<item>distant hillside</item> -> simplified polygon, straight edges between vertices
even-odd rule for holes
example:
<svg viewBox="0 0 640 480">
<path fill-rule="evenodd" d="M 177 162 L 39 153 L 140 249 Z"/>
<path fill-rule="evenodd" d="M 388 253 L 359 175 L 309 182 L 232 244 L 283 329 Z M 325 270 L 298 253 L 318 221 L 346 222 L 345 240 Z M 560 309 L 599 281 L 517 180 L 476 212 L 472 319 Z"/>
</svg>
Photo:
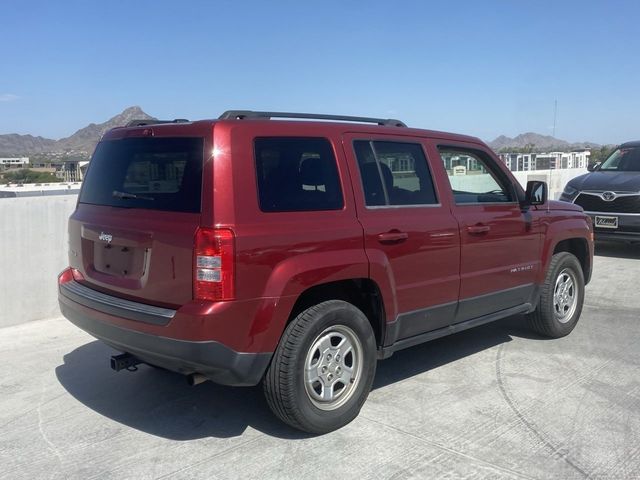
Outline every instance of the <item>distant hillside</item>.
<svg viewBox="0 0 640 480">
<path fill-rule="evenodd" d="M 30 135 L 6 134 L 4 135 L 0 135 L 0 156 L 14 156 L 18 155 L 48 152 L 54 149 L 56 144 L 55 140 L 44 138 L 39 136 L 35 137 Z"/>
<path fill-rule="evenodd" d="M 108 130 L 118 126 L 122 126 L 135 119 L 151 119 L 156 118 L 146 114 L 138 105 L 126 109 L 121 113 L 101 124 L 91 124 L 79 130 L 69 137 L 56 140 L 28 135 L 8 134 L 0 135 L 0 156 L 8 156 L 73 152 L 77 154 L 83 154 L 90 155 L 101 136 Z"/>
<path fill-rule="evenodd" d="M 570 150 L 588 148 L 599 148 L 601 145 L 591 142 L 587 142 L 571 143 L 551 136 L 538 134 L 532 132 L 528 132 L 519 135 L 513 138 L 502 135 L 487 144 L 496 152 L 513 149 L 520 149 L 529 148 L 534 151 Z"/>
<path fill-rule="evenodd" d="M 126 109 L 121 113 L 113 117 L 106 122 L 99 124 L 91 124 L 79 130 L 69 137 L 61 139 L 56 143 L 57 150 L 67 151 L 71 150 L 78 151 L 92 152 L 101 136 L 107 131 L 118 126 L 123 126 L 133 120 L 141 120 L 152 119 L 155 118 L 147 114 L 138 106 L 134 106 Z"/>
<path fill-rule="evenodd" d="M 108 130 L 118 126 L 122 126 L 135 119 L 155 119 L 137 106 L 132 106 L 103 123 L 97 124 L 93 123 L 77 131 L 71 136 L 57 140 L 50 139 L 28 135 L 8 134 L 0 135 L 0 156 L 12 156 L 42 154 L 61 154 L 70 153 L 89 156 L 102 135 Z M 591 142 L 572 143 L 549 136 L 528 132 L 512 138 L 502 135 L 487 144 L 496 152 L 517 149 L 529 149 L 536 152 L 558 150 L 565 150 L 587 148 L 600 148 L 598 144 Z"/>
</svg>

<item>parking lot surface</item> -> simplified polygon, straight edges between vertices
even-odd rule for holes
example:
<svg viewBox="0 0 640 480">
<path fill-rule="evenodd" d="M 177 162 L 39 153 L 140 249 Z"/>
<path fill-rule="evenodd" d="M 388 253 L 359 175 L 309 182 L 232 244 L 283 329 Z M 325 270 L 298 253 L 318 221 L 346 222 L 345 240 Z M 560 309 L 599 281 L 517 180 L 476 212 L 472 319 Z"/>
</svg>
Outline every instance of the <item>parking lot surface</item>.
<svg viewBox="0 0 640 480">
<path fill-rule="evenodd" d="M 190 388 L 181 376 L 141 365 L 136 373 L 110 371 L 109 358 L 114 352 L 61 318 L 35 322 L 0 329 L 0 466 L 1 478 L 119 478 L 296 479 L 307 478 L 559 478 L 640 478 L 640 247 L 598 244 L 593 281 L 588 287 L 581 321 L 570 336 L 556 340 L 543 339 L 528 331 L 522 317 L 515 317 L 402 351 L 379 364 L 374 387 L 359 417 L 345 428 L 317 438 L 289 429 L 274 418 L 264 402 L 260 388 L 230 388 L 207 383 Z"/>
</svg>

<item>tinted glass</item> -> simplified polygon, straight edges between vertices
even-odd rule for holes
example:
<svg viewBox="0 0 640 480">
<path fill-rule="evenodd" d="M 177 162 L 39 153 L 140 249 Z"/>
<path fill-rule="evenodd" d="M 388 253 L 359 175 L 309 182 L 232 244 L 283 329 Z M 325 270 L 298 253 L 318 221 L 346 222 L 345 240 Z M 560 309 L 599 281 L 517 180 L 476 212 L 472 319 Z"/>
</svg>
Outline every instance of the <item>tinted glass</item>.
<svg viewBox="0 0 640 480">
<path fill-rule="evenodd" d="M 79 201 L 84 203 L 117 207 L 190 212 L 200 212 L 203 154 L 203 138 L 128 138 L 101 142 L 97 147 L 84 180 Z"/>
<path fill-rule="evenodd" d="M 358 163 L 367 206 L 386 206 L 438 204 L 431 175 L 421 145 L 416 144 L 396 142 L 359 140 L 354 142 L 354 148 Z"/>
<path fill-rule="evenodd" d="M 456 204 L 509 202 L 513 201 L 511 193 L 491 170 L 486 163 L 490 161 L 482 156 L 471 151 L 445 148 L 439 149 L 453 192 Z"/>
<path fill-rule="evenodd" d="M 631 171 L 640 171 L 640 147 L 630 147 L 626 148 L 622 148 L 615 150 L 601 166 L 600 170 Z"/>
<path fill-rule="evenodd" d="M 255 139 L 256 166 L 260 208 L 266 212 L 334 210 L 343 208 L 343 200 L 336 162 L 330 143 L 324 138 L 293 138 L 272 137 Z"/>
</svg>

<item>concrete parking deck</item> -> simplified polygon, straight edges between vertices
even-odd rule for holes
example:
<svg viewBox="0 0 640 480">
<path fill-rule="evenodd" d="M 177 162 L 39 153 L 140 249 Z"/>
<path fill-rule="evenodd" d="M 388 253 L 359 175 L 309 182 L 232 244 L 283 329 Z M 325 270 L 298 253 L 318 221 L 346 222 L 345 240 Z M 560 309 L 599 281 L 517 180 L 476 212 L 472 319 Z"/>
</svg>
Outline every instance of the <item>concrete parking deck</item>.
<svg viewBox="0 0 640 480">
<path fill-rule="evenodd" d="M 570 336 L 557 340 L 544 340 L 526 330 L 522 318 L 513 318 L 403 351 L 380 363 L 374 388 L 358 419 L 339 431 L 320 437 L 305 436 L 280 424 L 270 413 L 258 388 L 227 388 L 208 383 L 188 388 L 183 377 L 144 366 L 134 373 L 112 373 L 107 362 L 112 351 L 62 319 L 39 321 L 0 329 L 0 473 L 3 478 L 136 478 L 263 478 L 538 478 L 640 478 L 640 247 L 600 245 L 581 321 Z"/>
</svg>

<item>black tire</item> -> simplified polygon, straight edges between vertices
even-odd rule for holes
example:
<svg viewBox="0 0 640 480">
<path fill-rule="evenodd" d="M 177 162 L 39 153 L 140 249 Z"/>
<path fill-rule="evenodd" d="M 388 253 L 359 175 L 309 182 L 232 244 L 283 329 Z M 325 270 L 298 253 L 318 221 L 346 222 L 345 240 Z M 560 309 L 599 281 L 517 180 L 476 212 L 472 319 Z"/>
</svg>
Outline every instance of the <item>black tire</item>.
<svg viewBox="0 0 640 480">
<path fill-rule="evenodd" d="M 544 336 L 552 338 L 558 338 L 568 335 L 575 327 L 579 319 L 582 310 L 584 298 L 584 276 L 581 265 L 575 256 L 567 252 L 561 252 L 554 255 L 551 260 L 544 283 L 541 288 L 540 297 L 536 310 L 528 315 L 528 320 L 532 329 Z M 561 275 L 570 277 L 574 287 L 575 307 L 567 307 L 566 316 L 562 317 L 561 313 L 564 307 L 559 309 L 555 302 L 556 285 Z"/>
<path fill-rule="evenodd" d="M 366 316 L 352 304 L 339 300 L 330 300 L 311 307 L 302 312 L 287 326 L 263 381 L 264 392 L 268 404 L 277 417 L 294 428 L 314 434 L 323 434 L 340 428 L 356 418 L 370 391 L 376 370 L 376 343 L 374 333 Z M 349 338 L 356 337 L 350 358 L 347 352 L 341 360 L 339 350 L 322 350 L 319 346 L 326 337 L 334 349 L 333 341 L 343 334 Z M 307 364 L 315 365 L 316 372 L 323 371 L 323 378 L 318 378 L 314 387 L 306 379 L 305 368 Z M 323 394 L 326 387 L 331 396 L 335 390 L 338 401 L 323 403 L 314 397 L 312 390 L 319 396 L 318 388 Z M 338 352 L 328 368 L 330 372 L 325 374 L 321 365 L 330 355 L 315 357 L 313 352 Z M 336 376 L 345 374 L 344 378 L 352 378 L 346 369 L 355 370 L 354 380 L 345 385 Z M 329 388 L 324 386 L 331 378 L 336 383 Z M 358 360 L 362 367 L 356 366 L 356 353 Z M 337 371 L 342 364 L 344 371 Z M 335 375 L 328 378 L 332 371 Z"/>
</svg>

